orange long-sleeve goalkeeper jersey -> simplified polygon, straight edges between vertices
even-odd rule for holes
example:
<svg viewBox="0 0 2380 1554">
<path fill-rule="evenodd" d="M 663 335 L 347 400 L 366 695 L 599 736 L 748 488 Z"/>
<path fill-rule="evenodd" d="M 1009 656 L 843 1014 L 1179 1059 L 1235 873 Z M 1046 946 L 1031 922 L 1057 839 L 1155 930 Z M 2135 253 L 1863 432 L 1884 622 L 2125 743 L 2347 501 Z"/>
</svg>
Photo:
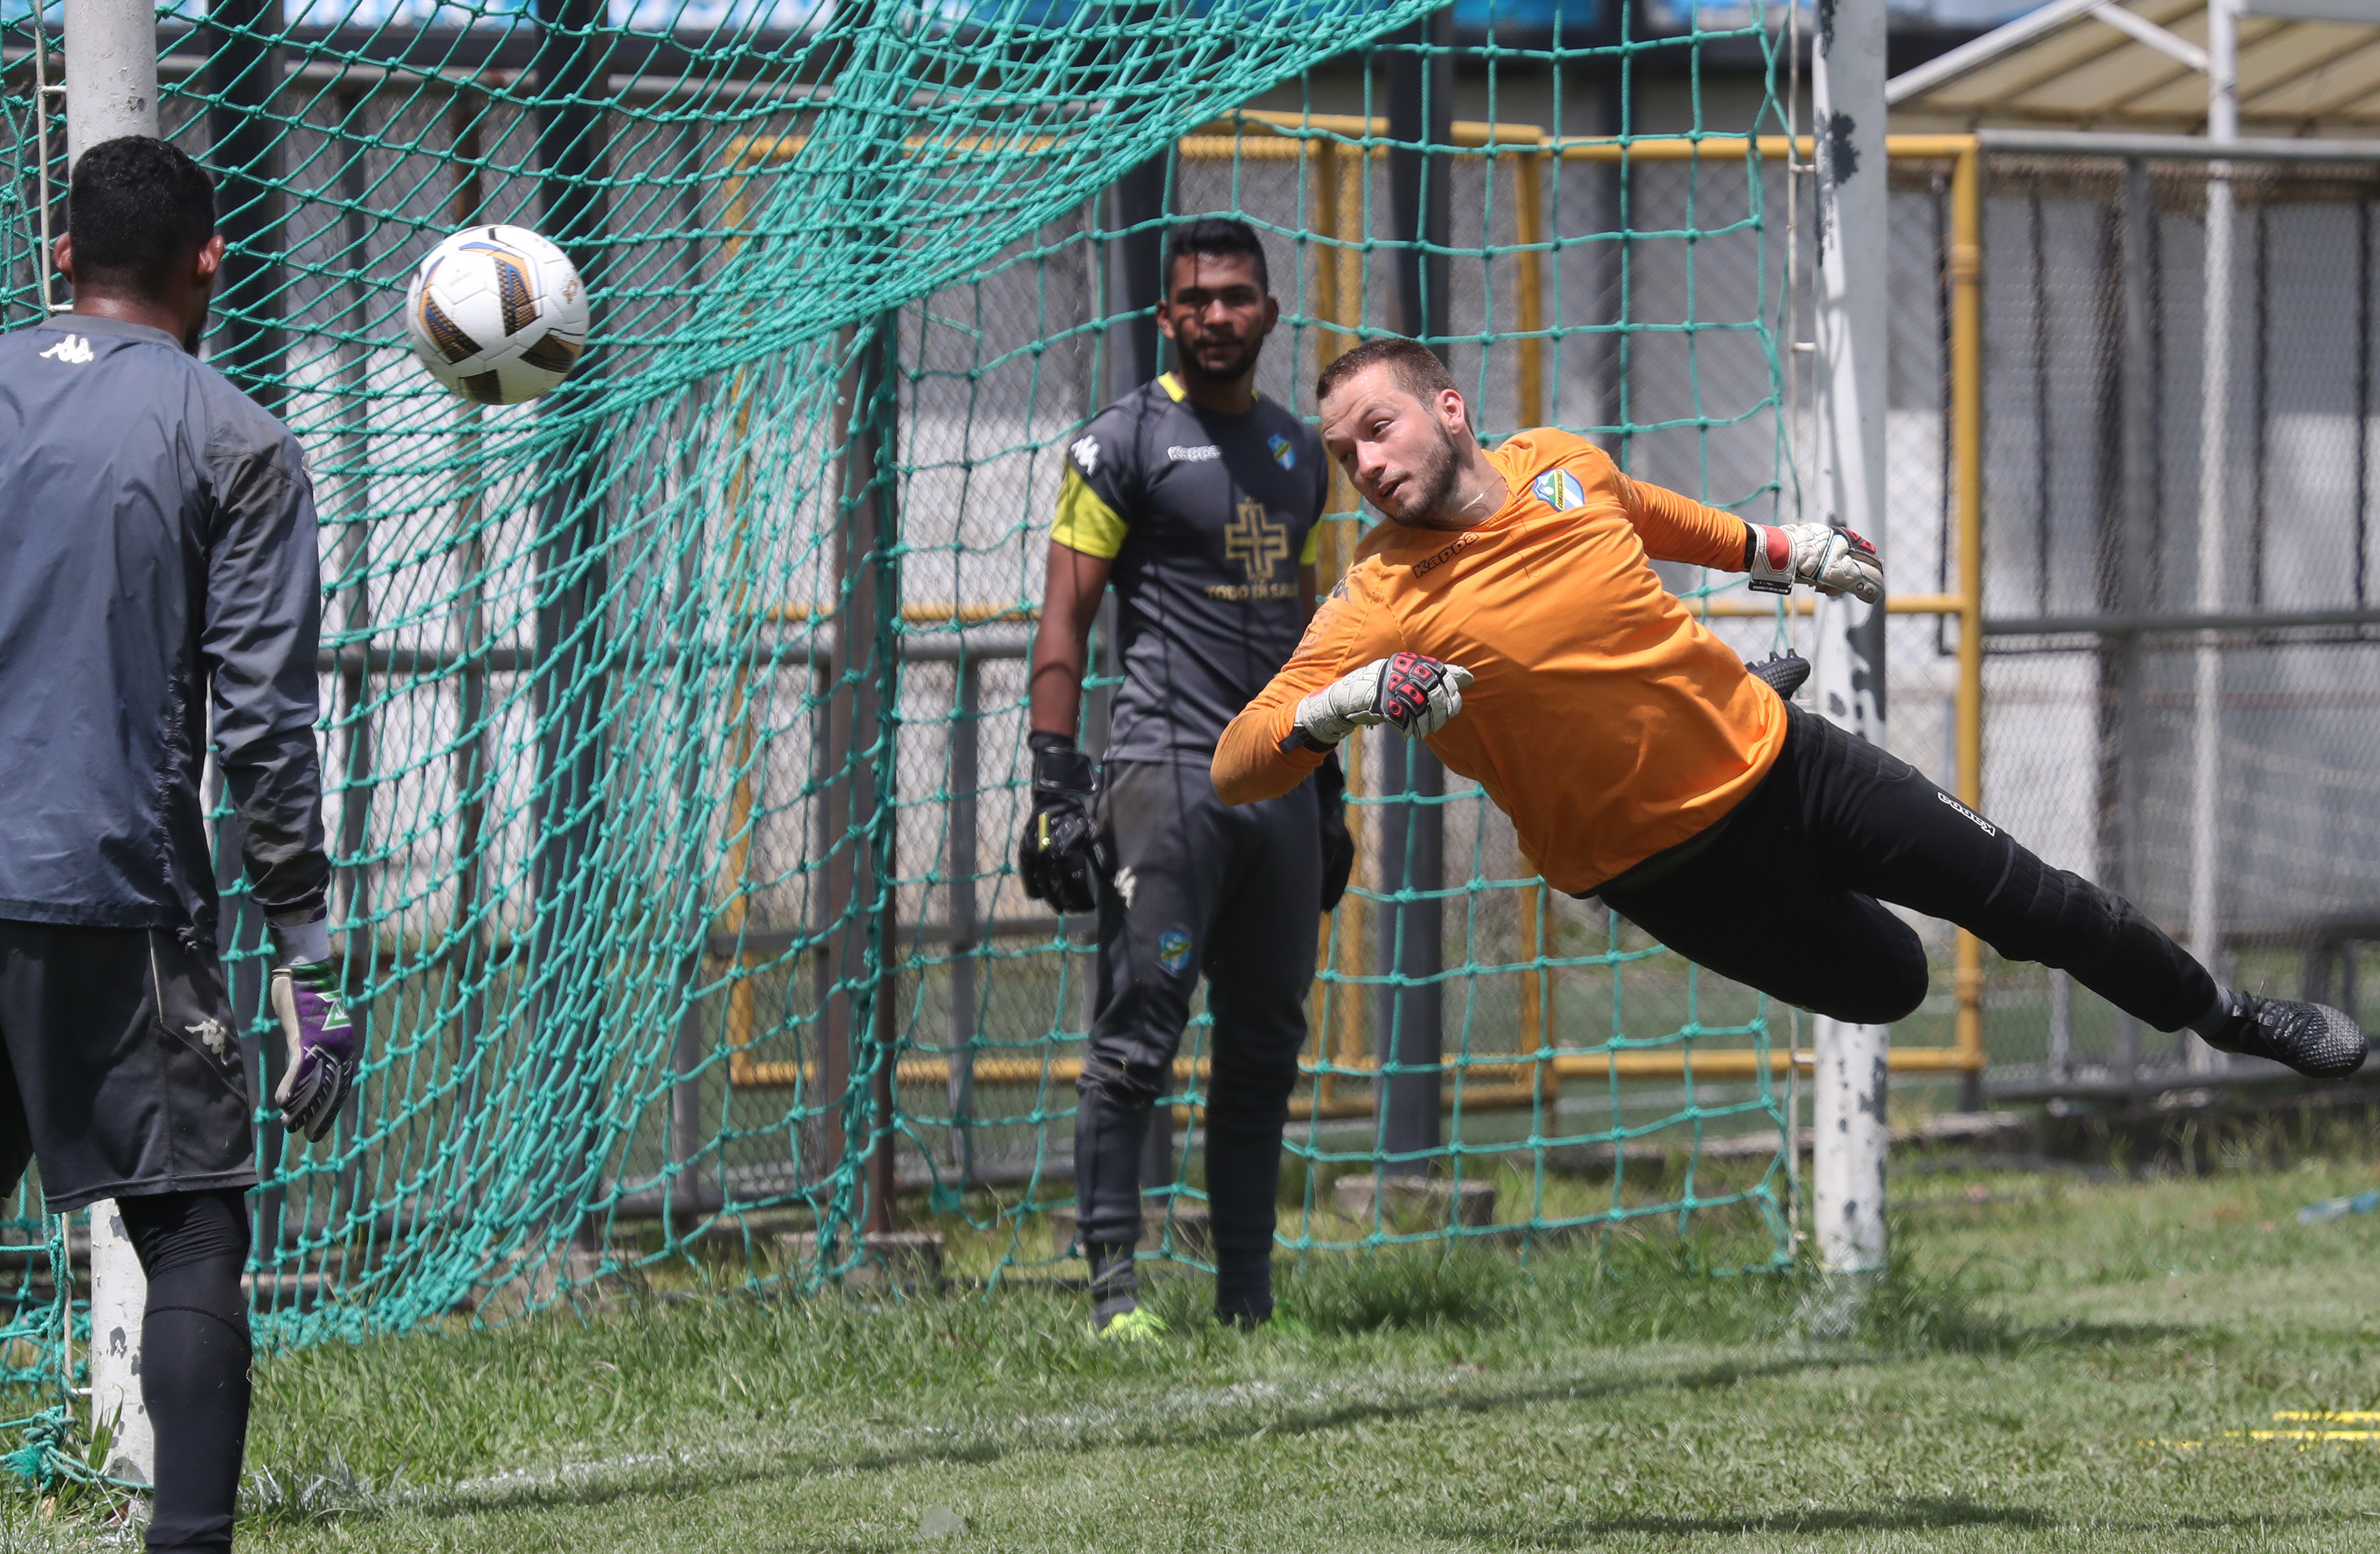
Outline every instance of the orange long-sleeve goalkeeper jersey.
<svg viewBox="0 0 2380 1554">
<path fill-rule="evenodd" d="M 1626 478 L 1602 451 L 1571 434 L 1549 429 L 1518 434 L 1489 453 L 1511 494 L 1490 519 L 1462 532 L 1381 524 L 1366 538 L 1345 578 L 1317 613 L 1294 656 L 1226 730 L 1213 759 L 1213 782 L 1227 803 L 1245 803 L 1289 791 L 1323 759 L 1310 749 L 1280 750 L 1301 698 L 1360 666 L 1402 650 L 1460 664 L 1475 673 L 1460 714 L 1427 742 L 1451 771 L 1477 781 L 1515 824 L 1522 852 L 1553 888 L 1583 893 L 1724 817 L 1770 770 L 1785 736 L 1783 704 L 1659 582 L 1648 557 L 1740 572 L 1745 566 L 1746 526 L 1736 516 Z"/>
</svg>

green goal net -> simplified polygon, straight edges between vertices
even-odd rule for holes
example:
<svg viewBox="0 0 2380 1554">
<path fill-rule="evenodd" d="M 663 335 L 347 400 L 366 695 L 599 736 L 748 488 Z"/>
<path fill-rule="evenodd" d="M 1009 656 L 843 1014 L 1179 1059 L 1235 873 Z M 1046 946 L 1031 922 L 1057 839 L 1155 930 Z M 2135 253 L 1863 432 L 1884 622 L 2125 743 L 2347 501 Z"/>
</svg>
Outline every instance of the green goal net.
<svg viewBox="0 0 2380 1554">
<path fill-rule="evenodd" d="M 261 1111 L 253 1306 L 269 1344 L 506 1317 L 623 1285 L 811 1286 L 924 1253 L 883 1232 L 939 1232 L 948 1279 L 1065 1278 L 1073 1079 L 1089 1009 L 1091 927 L 1025 898 L 1011 861 L 1026 798 L 1024 672 L 1064 443 L 1142 370 L 1152 237 L 1176 216 L 1236 212 L 1263 233 L 1284 311 L 1259 387 L 1303 412 L 1319 363 L 1420 306 L 1491 436 L 1550 422 L 1601 439 L 1635 474 L 1753 513 L 1779 501 L 1783 458 L 1788 176 L 1749 136 L 1784 132 L 1780 15 L 1703 6 L 1646 35 L 1647 6 L 1566 36 L 1568 7 L 1464 17 L 1460 43 L 1415 0 L 709 6 L 647 0 L 281 6 L 223 0 L 159 10 L 165 131 L 219 174 L 233 258 L 209 357 L 298 431 L 322 513 L 325 819 L 335 865 L 333 924 L 369 1053 L 357 1098 L 322 1144 L 290 1140 Z M 1718 1267 L 1769 1266 L 1791 1256 L 1788 1033 L 1755 995 L 1695 973 L 1599 907 L 1547 892 L 1475 786 L 1416 787 L 1369 735 L 1353 753 L 1356 886 L 1324 929 L 1281 1228 L 1284 1257 L 1466 1237 L 1525 1246 L 1581 1233 L 1686 1233 Z M 535 226 L 574 256 L 597 307 L 586 365 L 535 406 L 476 407 L 438 389 L 407 354 L 401 309 L 409 268 L 446 231 L 486 220 Z M 19 328 L 48 305 L 39 240 L 64 214 L 60 25 L 18 4 L 0 15 L 15 179 L 0 196 L 0 310 Z M 22 1190 L 0 1281 L 38 1468 L 86 1338 L 74 1329 L 67 1228 L 41 1216 L 37 1184 Z M 1150 1205 L 1155 1254 L 1196 1263 L 1204 1016 L 1186 1038 Z M 237 882 L 235 818 L 215 800 L 236 1001 L 257 1008 L 261 927 Z M 1749 652 L 1784 630 L 1721 578 L 1672 578 Z M 1366 520 L 1341 488 L 1325 558 L 1342 566 Z M 260 1095 L 280 1060 L 254 1026 L 247 1048 Z"/>
</svg>

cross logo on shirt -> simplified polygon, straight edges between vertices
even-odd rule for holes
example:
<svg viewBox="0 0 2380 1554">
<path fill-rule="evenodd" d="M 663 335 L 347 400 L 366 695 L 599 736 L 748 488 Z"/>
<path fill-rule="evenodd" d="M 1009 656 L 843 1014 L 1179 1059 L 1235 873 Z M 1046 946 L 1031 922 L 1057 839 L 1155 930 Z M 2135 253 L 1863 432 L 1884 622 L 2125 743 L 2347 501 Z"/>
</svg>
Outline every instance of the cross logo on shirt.
<svg viewBox="0 0 2380 1554">
<path fill-rule="evenodd" d="M 1290 543 L 1285 525 L 1269 521 L 1262 502 L 1246 498 L 1236 504 L 1237 517 L 1225 528 L 1225 560 L 1242 564 L 1250 581 L 1270 581 L 1278 563 L 1287 557 Z"/>
</svg>

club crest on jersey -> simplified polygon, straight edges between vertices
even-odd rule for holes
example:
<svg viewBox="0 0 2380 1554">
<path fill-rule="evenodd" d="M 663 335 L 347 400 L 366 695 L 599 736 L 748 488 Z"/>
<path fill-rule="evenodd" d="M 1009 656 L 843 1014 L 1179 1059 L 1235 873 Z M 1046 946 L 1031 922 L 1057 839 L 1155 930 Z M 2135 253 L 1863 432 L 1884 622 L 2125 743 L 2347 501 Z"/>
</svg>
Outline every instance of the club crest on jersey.
<svg viewBox="0 0 2380 1554">
<path fill-rule="evenodd" d="M 1565 469 L 1557 468 L 1544 472 L 1532 482 L 1531 491 L 1536 497 L 1556 511 L 1566 511 L 1585 504 L 1585 494 L 1583 485 L 1576 477 Z"/>
<path fill-rule="evenodd" d="M 1187 965 L 1191 945 L 1190 936 L 1184 930 L 1169 929 L 1160 935 L 1157 945 L 1159 965 L 1169 974 L 1179 975 Z"/>
<path fill-rule="evenodd" d="M 1296 462 L 1295 447 L 1285 437 L 1276 433 L 1269 436 L 1268 444 L 1275 462 L 1286 469 L 1294 469 Z"/>
</svg>

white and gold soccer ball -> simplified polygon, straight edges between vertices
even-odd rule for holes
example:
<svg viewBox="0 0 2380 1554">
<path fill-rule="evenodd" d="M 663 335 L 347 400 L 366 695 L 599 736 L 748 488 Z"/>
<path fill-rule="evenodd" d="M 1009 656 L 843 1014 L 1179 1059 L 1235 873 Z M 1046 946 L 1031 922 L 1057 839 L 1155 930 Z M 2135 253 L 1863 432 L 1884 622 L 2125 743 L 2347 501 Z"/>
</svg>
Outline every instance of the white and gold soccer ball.
<svg viewBox="0 0 2380 1554">
<path fill-rule="evenodd" d="M 590 317 L 584 285 L 573 264 L 558 247 L 523 226 L 494 225 L 470 227 L 446 237 L 418 265 L 408 289 L 406 320 L 415 355 L 432 376 L 450 390 L 481 404 L 508 405 L 532 400 L 558 385 L 573 370 L 585 346 Z"/>
</svg>

